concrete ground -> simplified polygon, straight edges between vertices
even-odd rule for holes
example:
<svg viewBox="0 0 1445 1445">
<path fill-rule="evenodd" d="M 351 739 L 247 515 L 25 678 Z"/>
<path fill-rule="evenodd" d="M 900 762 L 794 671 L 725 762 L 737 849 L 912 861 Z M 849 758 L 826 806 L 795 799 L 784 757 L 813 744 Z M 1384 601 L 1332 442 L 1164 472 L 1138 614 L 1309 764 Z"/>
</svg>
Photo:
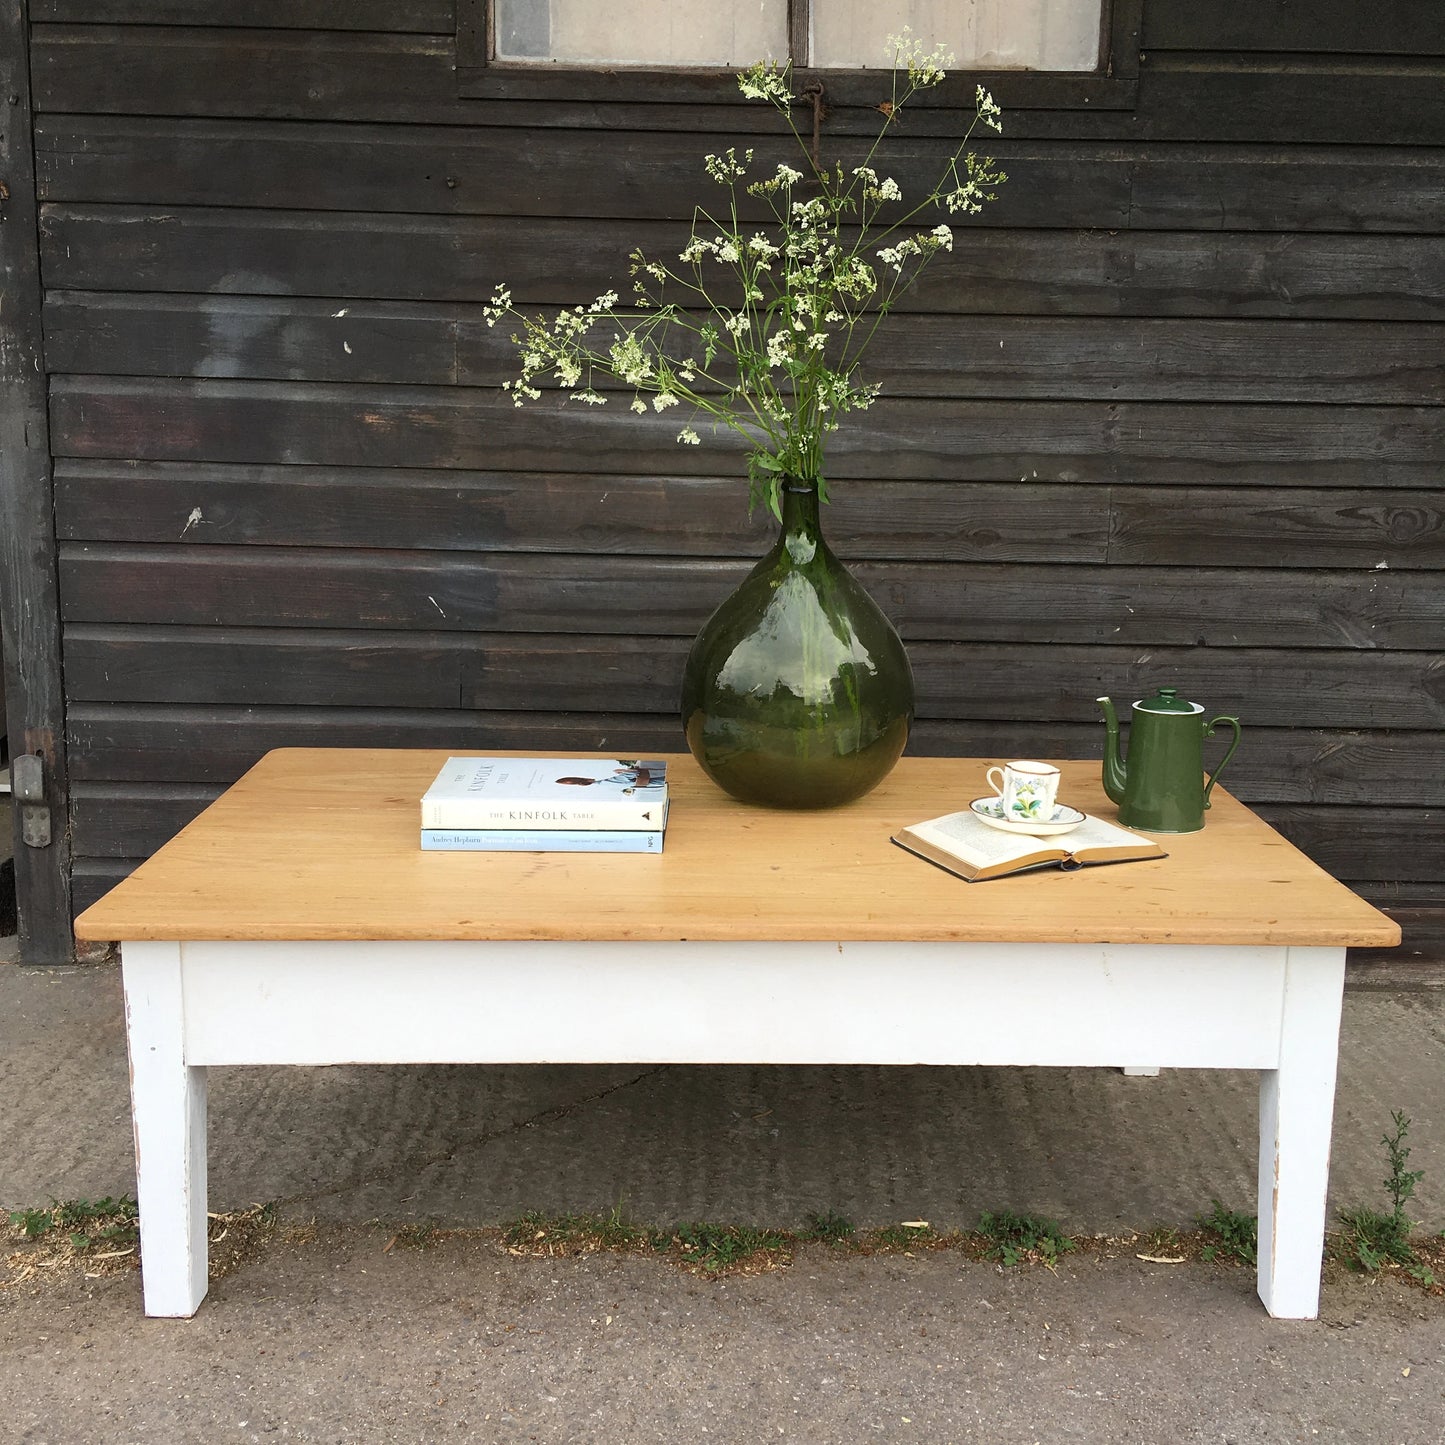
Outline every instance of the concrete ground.
<svg viewBox="0 0 1445 1445">
<path fill-rule="evenodd" d="M 1050 1214 L 1076 1234 L 1190 1225 L 1214 1200 L 1253 1211 L 1256 1087 L 1253 1074 L 1180 1071 L 1145 1080 L 1101 1070 L 621 1067 L 215 1069 L 210 1102 L 211 1209 L 226 1212 L 278 1200 L 284 1228 L 219 1280 L 193 1322 L 144 1320 L 135 1271 L 88 1280 L 78 1269 L 0 1286 L 0 1419 L 24 1442 L 260 1440 L 827 1441 L 1373 1441 L 1436 1445 L 1445 1437 L 1445 1301 L 1402 1283 L 1331 1272 L 1318 1323 L 1271 1322 L 1255 1299 L 1251 1272 L 1210 1263 L 1152 1264 L 1123 1247 L 1109 1259 L 1069 1255 L 1056 1271 L 969 1263 L 953 1252 L 861 1258 L 810 1245 L 786 1271 L 710 1282 L 651 1258 L 516 1258 L 494 1236 L 450 1238 L 423 1250 L 393 1244 L 399 1223 L 494 1225 L 524 1213 L 623 1210 L 646 1223 L 707 1219 L 797 1228 L 810 1212 L 838 1211 L 861 1228 L 925 1218 L 938 1230 L 972 1226 L 985 1208 Z M 134 1191 L 123 1023 L 116 967 L 35 970 L 0 965 L 0 1204 L 13 1208 Z M 1385 1206 L 1382 1137 L 1396 1108 L 1410 1117 L 1411 1167 L 1425 1171 L 1411 1214 L 1434 1232 L 1445 1226 L 1445 990 L 1352 987 L 1345 998 L 1331 1204 Z"/>
</svg>

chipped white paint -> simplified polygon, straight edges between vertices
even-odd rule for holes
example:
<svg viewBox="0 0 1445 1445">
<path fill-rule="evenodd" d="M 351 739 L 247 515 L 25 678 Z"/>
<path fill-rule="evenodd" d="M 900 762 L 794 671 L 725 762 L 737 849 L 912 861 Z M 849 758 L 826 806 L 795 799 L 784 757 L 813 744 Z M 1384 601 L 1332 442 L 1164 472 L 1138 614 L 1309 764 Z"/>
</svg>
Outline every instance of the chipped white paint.
<svg viewBox="0 0 1445 1445">
<path fill-rule="evenodd" d="M 200 525 L 204 520 L 201 508 L 197 505 L 190 513 L 180 536 L 182 540 L 194 528 Z"/>
<path fill-rule="evenodd" d="M 131 1085 L 145 1310 L 148 1315 L 185 1317 L 194 1314 L 207 1290 L 206 1069 L 188 1065 L 185 1055 L 184 988 L 181 945 L 168 942 L 130 943 L 125 946 L 123 976 Z"/>
</svg>

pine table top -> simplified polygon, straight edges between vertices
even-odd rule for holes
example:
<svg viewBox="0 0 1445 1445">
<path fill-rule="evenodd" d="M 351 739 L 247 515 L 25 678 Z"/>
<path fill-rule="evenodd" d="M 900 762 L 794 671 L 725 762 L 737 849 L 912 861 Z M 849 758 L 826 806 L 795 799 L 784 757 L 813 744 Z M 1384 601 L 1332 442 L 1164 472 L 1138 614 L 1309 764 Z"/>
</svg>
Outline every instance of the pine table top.
<svg viewBox="0 0 1445 1445">
<path fill-rule="evenodd" d="M 1200 833 L 1157 836 L 1169 857 L 1065 872 L 1051 868 L 970 885 L 891 844 L 890 836 L 905 825 L 965 807 L 986 790 L 984 769 L 1001 759 L 905 758 L 875 792 L 843 808 L 811 812 L 774 811 L 735 803 L 710 783 L 688 755 L 668 755 L 670 812 L 663 854 L 421 852 L 419 800 L 449 754 L 446 750 L 284 749 L 271 752 L 167 845 L 76 920 L 77 936 L 92 940 L 481 939 L 1059 942 L 1387 947 L 1399 942 L 1399 926 L 1337 882 L 1220 787 Z M 1061 801 L 1114 821 L 1096 761 L 1062 761 Z"/>
</svg>

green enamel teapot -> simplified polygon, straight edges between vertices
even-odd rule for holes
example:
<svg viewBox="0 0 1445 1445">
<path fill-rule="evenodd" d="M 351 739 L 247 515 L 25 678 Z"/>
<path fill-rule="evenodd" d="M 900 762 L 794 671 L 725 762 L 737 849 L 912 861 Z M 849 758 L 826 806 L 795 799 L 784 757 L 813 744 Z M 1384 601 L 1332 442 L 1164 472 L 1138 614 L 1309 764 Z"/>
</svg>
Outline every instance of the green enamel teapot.
<svg viewBox="0 0 1445 1445">
<path fill-rule="evenodd" d="M 1109 798 L 1119 805 L 1119 822 L 1149 832 L 1186 833 L 1203 829 L 1211 788 L 1240 743 L 1240 727 L 1237 717 L 1221 716 L 1203 722 L 1204 707 L 1178 697 L 1176 688 L 1165 687 L 1152 697 L 1133 702 L 1127 765 L 1121 753 L 1118 717 L 1110 697 L 1097 698 L 1104 711 L 1107 733 L 1102 782 Z M 1202 743 L 1219 725 L 1228 725 L 1234 735 L 1223 759 L 1205 781 Z"/>
</svg>

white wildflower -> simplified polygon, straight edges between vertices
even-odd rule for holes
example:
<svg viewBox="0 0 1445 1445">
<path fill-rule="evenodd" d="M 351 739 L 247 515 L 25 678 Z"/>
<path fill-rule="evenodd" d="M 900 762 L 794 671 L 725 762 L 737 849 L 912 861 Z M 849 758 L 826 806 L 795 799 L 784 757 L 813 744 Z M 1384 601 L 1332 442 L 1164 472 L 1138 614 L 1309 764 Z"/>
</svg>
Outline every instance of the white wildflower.
<svg viewBox="0 0 1445 1445">
<path fill-rule="evenodd" d="M 730 184 L 745 175 L 745 165 L 739 162 L 735 148 L 730 148 L 723 157 L 710 154 L 705 157 L 705 167 L 708 175 L 721 184 Z M 746 161 L 751 161 L 754 152 L 750 150 L 745 153 Z"/>
<path fill-rule="evenodd" d="M 978 118 L 998 132 L 1002 132 L 1001 110 L 989 92 L 980 85 L 976 87 L 976 103 Z"/>
<path fill-rule="evenodd" d="M 678 398 L 669 391 L 664 390 L 657 393 L 653 400 L 653 409 L 659 413 L 668 408 L 679 404 Z"/>
<path fill-rule="evenodd" d="M 573 393 L 569 396 L 571 400 L 584 402 L 590 405 L 600 405 L 605 404 L 605 398 L 590 387 L 581 391 Z"/>
<path fill-rule="evenodd" d="M 886 37 L 886 52 L 892 55 L 895 67 L 906 66 L 910 81 L 918 87 L 931 87 L 945 78 L 946 71 L 955 64 L 955 58 L 941 43 L 931 51 L 924 51 L 923 42 L 914 37 L 910 26 L 904 26 L 900 34 Z"/>
<path fill-rule="evenodd" d="M 787 67 L 779 67 L 770 62 L 759 62 L 738 76 L 739 89 L 744 96 L 750 99 L 767 100 L 780 105 L 787 105 L 792 99 L 787 80 Z"/>
<path fill-rule="evenodd" d="M 676 439 L 679 443 L 691 445 L 700 445 L 700 438 L 696 431 L 690 427 L 684 427 L 679 432 Z"/>
<path fill-rule="evenodd" d="M 619 298 L 616 290 L 609 290 L 594 300 L 588 308 L 589 313 L 596 314 L 611 310 L 616 304 Z"/>
<path fill-rule="evenodd" d="M 483 314 L 489 328 L 494 327 L 497 321 L 510 311 L 512 303 L 512 297 L 509 289 L 505 287 L 498 287 L 491 300 L 491 304 L 483 307 Z"/>
<path fill-rule="evenodd" d="M 947 224 L 940 224 L 932 229 L 931 235 L 935 238 L 938 246 L 951 251 L 953 247 L 953 232 Z"/>
<path fill-rule="evenodd" d="M 629 409 L 634 413 L 646 415 L 647 405 L 640 397 L 636 397 L 632 402 Z"/>
</svg>

